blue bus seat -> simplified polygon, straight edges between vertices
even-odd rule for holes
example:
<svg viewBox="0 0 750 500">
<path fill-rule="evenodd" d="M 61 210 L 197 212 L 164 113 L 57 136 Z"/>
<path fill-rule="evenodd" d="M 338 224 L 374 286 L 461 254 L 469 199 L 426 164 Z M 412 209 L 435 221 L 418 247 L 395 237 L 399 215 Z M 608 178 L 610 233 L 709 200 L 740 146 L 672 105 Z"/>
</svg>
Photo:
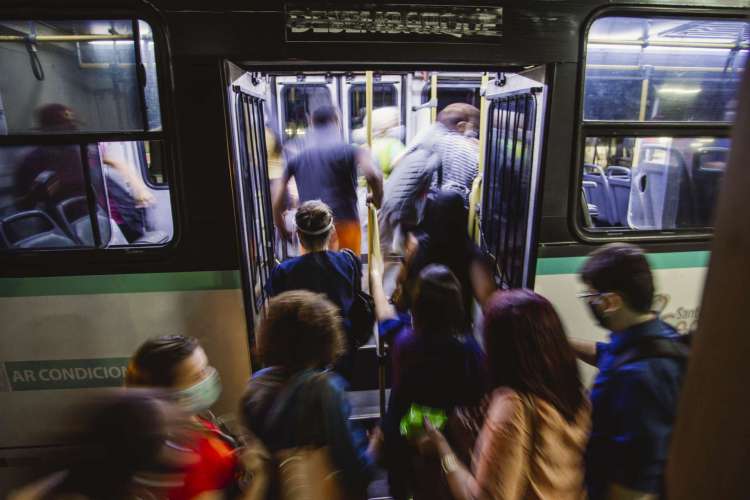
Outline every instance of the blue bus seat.
<svg viewBox="0 0 750 500">
<path fill-rule="evenodd" d="M 30 210 L 8 216 L 0 220 L 0 238 L 7 248 L 15 249 L 38 248 L 65 248 L 78 246 L 76 242 L 67 235 L 49 215 L 40 210 Z"/>
<path fill-rule="evenodd" d="M 95 243 L 93 233 L 87 197 L 80 196 L 67 199 L 58 204 L 57 211 L 65 231 L 81 244 L 87 246 L 94 246 Z M 102 246 L 117 245 L 125 245 L 129 243 L 117 225 L 101 208 L 97 206 L 97 217 Z"/>
<path fill-rule="evenodd" d="M 584 190 L 587 196 L 588 202 L 596 206 L 597 210 L 596 222 L 604 226 L 616 226 L 618 223 L 614 199 L 608 178 L 600 166 L 592 164 L 584 164 L 584 172 L 583 176 L 584 186 Z M 594 183 L 597 187 L 592 187 Z"/>
<path fill-rule="evenodd" d="M 631 184 L 631 170 L 625 167 L 614 165 L 606 167 L 605 171 L 613 198 L 615 211 L 614 218 L 618 225 L 625 226 L 628 224 L 627 219 L 629 204 Z"/>
</svg>

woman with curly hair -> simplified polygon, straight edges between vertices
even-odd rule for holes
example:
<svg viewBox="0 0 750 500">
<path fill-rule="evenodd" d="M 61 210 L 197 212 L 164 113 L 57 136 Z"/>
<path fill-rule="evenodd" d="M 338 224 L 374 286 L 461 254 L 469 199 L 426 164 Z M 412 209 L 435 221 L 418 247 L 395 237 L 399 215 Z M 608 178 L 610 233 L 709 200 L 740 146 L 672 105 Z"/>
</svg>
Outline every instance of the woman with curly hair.
<svg viewBox="0 0 750 500">
<path fill-rule="evenodd" d="M 360 498 L 364 495 L 373 471 L 372 451 L 368 449 L 366 435 L 349 420 L 350 408 L 346 398 L 343 378 L 327 370 L 347 348 L 338 308 L 321 294 L 298 290 L 283 293 L 271 299 L 258 333 L 259 356 L 266 367 L 254 374 L 242 399 L 240 410 L 243 422 L 252 435 L 259 440 L 270 454 L 275 456 L 286 450 L 327 448 L 341 489 L 346 492 L 346 498 Z M 270 498 L 276 498 L 278 485 L 271 484 Z"/>
</svg>

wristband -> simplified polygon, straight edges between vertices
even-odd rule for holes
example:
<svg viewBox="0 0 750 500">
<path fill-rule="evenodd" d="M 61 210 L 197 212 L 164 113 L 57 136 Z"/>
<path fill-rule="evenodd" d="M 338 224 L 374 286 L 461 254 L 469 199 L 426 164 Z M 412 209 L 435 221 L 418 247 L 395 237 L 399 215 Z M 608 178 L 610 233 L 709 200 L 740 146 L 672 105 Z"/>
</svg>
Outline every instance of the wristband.
<svg viewBox="0 0 750 500">
<path fill-rule="evenodd" d="M 445 476 L 458 470 L 459 466 L 458 461 L 456 457 L 453 453 L 449 453 L 441 456 L 441 466 Z"/>
</svg>

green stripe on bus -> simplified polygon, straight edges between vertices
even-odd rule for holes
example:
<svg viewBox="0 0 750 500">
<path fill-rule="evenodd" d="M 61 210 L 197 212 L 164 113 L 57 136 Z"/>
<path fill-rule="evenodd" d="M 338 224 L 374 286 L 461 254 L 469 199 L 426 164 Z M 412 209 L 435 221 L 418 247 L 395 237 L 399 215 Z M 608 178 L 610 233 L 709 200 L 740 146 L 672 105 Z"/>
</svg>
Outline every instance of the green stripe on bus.
<svg viewBox="0 0 750 500">
<path fill-rule="evenodd" d="M 0 297 L 18 297 L 64 295 L 75 295 L 121 293 L 166 292 L 241 289 L 240 273 L 234 269 L 225 271 L 212 271 L 102 275 L 18 278 L 0 278 Z"/>
<path fill-rule="evenodd" d="M 653 269 L 670 269 L 683 268 L 706 267 L 708 266 L 710 251 L 695 251 L 689 252 L 651 253 L 647 257 Z M 537 275 L 573 274 L 577 274 L 587 258 L 586 256 L 579 256 L 575 257 L 564 257 L 542 258 L 538 259 L 536 271 Z"/>
</svg>

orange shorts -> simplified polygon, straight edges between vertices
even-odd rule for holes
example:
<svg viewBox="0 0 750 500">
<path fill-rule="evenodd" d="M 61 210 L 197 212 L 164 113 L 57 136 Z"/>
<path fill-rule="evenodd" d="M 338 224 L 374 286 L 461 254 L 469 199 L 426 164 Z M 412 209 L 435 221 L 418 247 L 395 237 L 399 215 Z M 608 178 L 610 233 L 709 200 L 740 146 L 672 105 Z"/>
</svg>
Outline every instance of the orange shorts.
<svg viewBox="0 0 750 500">
<path fill-rule="evenodd" d="M 360 222 L 357 220 L 343 220 L 335 223 L 335 230 L 330 243 L 330 248 L 333 250 L 338 250 L 348 248 L 355 252 L 358 256 L 361 252 L 361 240 L 362 236 Z"/>
</svg>

